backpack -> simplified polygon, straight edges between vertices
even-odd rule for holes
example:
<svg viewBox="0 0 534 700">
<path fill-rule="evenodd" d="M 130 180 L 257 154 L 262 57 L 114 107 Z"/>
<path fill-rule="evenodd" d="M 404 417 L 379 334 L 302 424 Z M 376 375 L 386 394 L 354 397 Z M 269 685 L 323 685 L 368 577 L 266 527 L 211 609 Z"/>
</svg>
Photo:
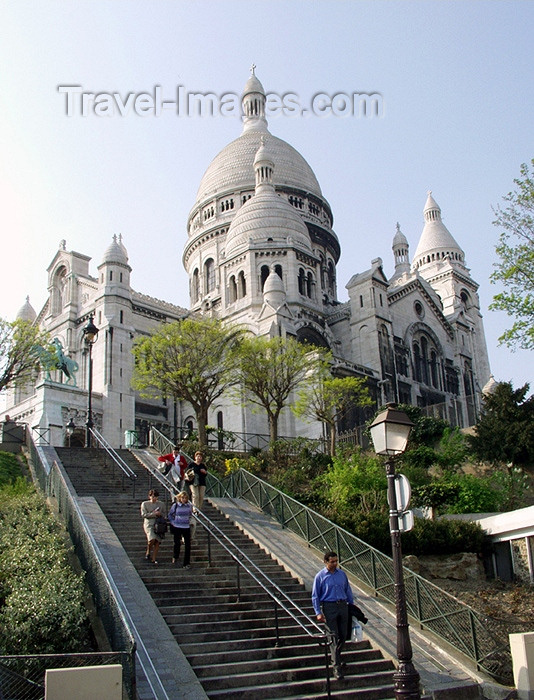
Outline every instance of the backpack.
<svg viewBox="0 0 534 700">
<path fill-rule="evenodd" d="M 154 529 L 156 535 L 163 537 L 168 529 L 168 524 L 166 519 L 162 516 L 158 516 L 155 520 Z"/>
</svg>

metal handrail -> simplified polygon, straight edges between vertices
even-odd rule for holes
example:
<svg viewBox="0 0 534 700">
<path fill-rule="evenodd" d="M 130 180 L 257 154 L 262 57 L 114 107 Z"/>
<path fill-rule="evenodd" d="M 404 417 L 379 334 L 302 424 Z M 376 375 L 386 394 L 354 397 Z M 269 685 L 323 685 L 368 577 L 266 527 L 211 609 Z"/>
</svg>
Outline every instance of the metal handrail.
<svg viewBox="0 0 534 700">
<path fill-rule="evenodd" d="M 318 513 L 300 503 L 244 469 L 218 480 L 213 474 L 208 474 L 207 494 L 221 497 L 242 498 L 276 519 L 282 526 L 291 530 L 322 553 L 329 550 L 337 552 L 345 570 L 359 580 L 362 585 L 391 604 L 395 604 L 395 590 L 392 559 Z M 503 634 L 500 623 L 482 615 L 468 605 L 412 571 L 405 568 L 404 573 L 408 614 L 421 628 L 430 631 L 461 653 L 480 669 L 501 682 L 511 683 L 511 656 L 507 635 Z"/>
<path fill-rule="evenodd" d="M 225 434 L 220 439 L 223 444 L 219 444 L 219 437 L 218 430 L 216 429 L 212 432 L 208 432 L 208 446 L 213 447 L 212 443 L 216 443 L 215 449 L 223 449 L 229 452 L 247 453 L 253 450 L 262 449 L 268 449 L 271 443 L 270 435 L 257 433 L 245 433 L 234 431 L 221 431 Z M 155 427 L 151 426 L 149 433 L 149 445 L 161 453 L 168 449 L 172 449 L 174 442 Z M 306 443 L 310 448 L 312 452 L 327 452 L 325 440 L 321 438 L 306 438 Z M 295 438 L 286 436 L 278 436 L 278 441 L 290 445 L 295 442 Z M 186 440 L 187 436 L 190 431 L 184 429 L 184 434 L 181 440 Z"/>
<path fill-rule="evenodd" d="M 155 427 L 150 427 L 149 439 L 150 447 L 152 447 L 160 454 L 167 452 L 172 452 L 175 446 L 175 443 L 162 433 Z M 181 449 L 181 454 L 183 454 L 189 462 L 193 461 L 192 457 Z"/>
<path fill-rule="evenodd" d="M 209 561 L 211 565 L 211 554 L 209 538 L 213 537 L 217 542 L 230 556 L 236 562 L 238 581 L 238 600 L 240 595 L 239 574 L 239 568 L 244 569 L 271 599 L 277 605 L 296 622 L 307 635 L 317 641 L 320 645 L 324 644 L 327 694 L 327 698 L 331 697 L 328 649 L 328 644 L 332 636 L 330 632 L 324 630 L 273 581 L 234 542 L 210 519 L 198 509 L 193 515 L 194 519 L 205 529 L 208 535 L 208 553 Z M 176 491 L 173 486 L 165 484 L 161 477 L 167 481 L 155 466 L 148 460 L 142 462 L 152 476 L 155 476 L 172 497 Z M 277 646 L 279 639 L 278 617 L 275 613 Z M 285 601 L 280 600 L 268 586 L 277 591 Z M 307 620 L 308 626 L 300 619 L 297 615 Z M 314 628 L 313 633 L 308 627 Z M 266 584 L 260 578 L 267 582 Z"/>
<path fill-rule="evenodd" d="M 102 447 L 110 457 L 114 463 L 118 466 L 122 473 L 122 486 L 124 489 L 124 477 L 128 478 L 133 483 L 133 498 L 135 498 L 135 487 L 137 478 L 137 474 L 132 469 L 110 444 L 107 441 L 101 433 L 96 428 L 92 427 L 90 431 L 93 437 Z"/>
</svg>

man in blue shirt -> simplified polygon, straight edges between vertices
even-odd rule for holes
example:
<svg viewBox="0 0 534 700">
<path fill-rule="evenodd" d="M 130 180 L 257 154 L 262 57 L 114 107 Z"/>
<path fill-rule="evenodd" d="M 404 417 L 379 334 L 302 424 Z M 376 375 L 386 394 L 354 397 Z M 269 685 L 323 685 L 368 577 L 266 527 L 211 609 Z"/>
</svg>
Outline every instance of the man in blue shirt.
<svg viewBox="0 0 534 700">
<path fill-rule="evenodd" d="M 324 622 L 328 630 L 332 635 L 331 650 L 332 662 L 334 666 L 334 678 L 343 679 L 341 656 L 341 652 L 347 637 L 348 621 L 348 603 L 354 603 L 352 591 L 346 574 L 338 568 L 338 555 L 334 552 L 327 552 L 324 556 L 325 567 L 315 577 L 312 592 L 312 603 L 319 622 Z"/>
</svg>

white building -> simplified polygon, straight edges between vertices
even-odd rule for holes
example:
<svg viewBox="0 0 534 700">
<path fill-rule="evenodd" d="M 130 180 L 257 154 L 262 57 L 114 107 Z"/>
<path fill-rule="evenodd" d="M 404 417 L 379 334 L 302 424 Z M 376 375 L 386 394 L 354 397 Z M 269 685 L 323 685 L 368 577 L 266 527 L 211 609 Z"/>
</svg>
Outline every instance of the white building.
<svg viewBox="0 0 534 700">
<path fill-rule="evenodd" d="M 243 132 L 214 158 L 203 176 L 188 220 L 183 262 L 190 281 L 191 311 L 215 316 L 239 324 L 259 335 L 289 335 L 333 350 L 336 374 L 366 376 L 377 402 L 396 401 L 434 407 L 434 412 L 464 427 L 475 422 L 482 388 L 491 376 L 476 284 L 466 266 L 462 249 L 442 222 L 440 207 L 429 192 L 423 212 L 424 226 L 412 261 L 408 241 L 398 226 L 392 242 L 395 270 L 390 280 L 384 274 L 381 257 L 372 261 L 370 269 L 358 272 L 347 282 L 348 301 L 338 302 L 336 267 L 342 250 L 334 229 L 332 211 L 310 166 L 293 147 L 270 133 L 265 116 L 265 90 L 253 73 L 246 84 L 242 100 L 244 117 Z M 157 324 L 183 317 L 187 311 L 131 290 L 128 257 L 122 241 L 114 239 L 98 268 L 98 277 L 90 277 L 87 256 L 67 251 L 63 243 L 49 267 L 49 300 L 36 320 L 62 342 L 63 351 L 78 363 L 77 387 L 60 382 L 64 375 L 45 376 L 27 396 L 13 395 L 7 410 L 13 418 L 50 432 L 52 444 L 64 444 L 65 426 L 73 414 L 78 425 L 86 421 L 87 379 L 87 353 L 83 341 L 83 329 L 91 313 L 101 332 L 93 349 L 94 366 L 95 422 L 112 445 L 122 445 L 126 430 L 143 430 L 148 421 L 169 427 L 195 424 L 188 406 L 143 401 L 129 388 L 133 368 L 132 341 L 137 334 L 146 333 Z M 229 401 L 213 407 L 210 424 L 243 433 L 267 433 L 267 419 Z M 303 434 L 289 410 L 283 412 L 279 430 L 282 435 Z M 309 427 L 307 433 L 320 436 L 319 425 Z M 30 318 L 33 312 L 26 304 L 20 312 Z M 363 420 L 356 412 L 351 419 L 353 425 Z"/>
</svg>

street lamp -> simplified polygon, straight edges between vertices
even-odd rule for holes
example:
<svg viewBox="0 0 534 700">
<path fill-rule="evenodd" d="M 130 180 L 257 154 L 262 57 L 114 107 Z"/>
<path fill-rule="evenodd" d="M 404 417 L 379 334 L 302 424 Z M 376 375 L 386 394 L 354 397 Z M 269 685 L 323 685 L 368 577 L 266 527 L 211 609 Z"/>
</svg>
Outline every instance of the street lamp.
<svg viewBox="0 0 534 700">
<path fill-rule="evenodd" d="M 66 431 L 68 438 L 68 443 L 69 449 L 71 446 L 71 439 L 73 434 L 76 427 L 72 416 L 66 426 Z"/>
<path fill-rule="evenodd" d="M 93 321 L 93 316 L 91 313 L 87 325 L 83 330 L 83 337 L 88 349 L 88 409 L 86 427 L 86 436 L 85 447 L 87 448 L 91 447 L 91 431 L 94 425 L 92 417 L 92 347 L 100 330 L 95 325 Z"/>
<path fill-rule="evenodd" d="M 404 509 L 407 504 L 399 504 L 397 497 L 395 466 L 394 458 L 405 450 L 413 424 L 405 413 L 396 409 L 394 404 L 388 404 L 385 410 L 376 416 L 370 427 L 371 436 L 376 454 L 386 455 L 386 468 L 388 483 L 389 520 L 391 537 L 393 565 L 395 584 L 395 594 L 398 668 L 393 675 L 395 700 L 420 700 L 419 675 L 412 662 L 412 653 L 407 616 L 406 599 L 402 561 L 401 543 L 399 523 L 399 508 Z"/>
</svg>

